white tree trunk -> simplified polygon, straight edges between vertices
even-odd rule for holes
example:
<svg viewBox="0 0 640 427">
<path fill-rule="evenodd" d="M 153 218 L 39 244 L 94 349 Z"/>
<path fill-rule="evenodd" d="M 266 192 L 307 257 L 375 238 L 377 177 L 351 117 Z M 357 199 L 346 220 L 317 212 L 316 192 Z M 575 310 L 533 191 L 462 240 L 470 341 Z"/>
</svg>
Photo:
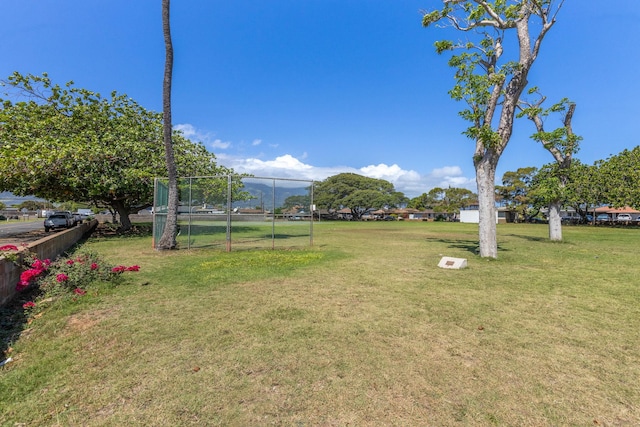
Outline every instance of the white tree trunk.
<svg viewBox="0 0 640 427">
<path fill-rule="evenodd" d="M 497 235 L 496 218 L 495 195 L 495 174 L 496 166 L 486 161 L 476 164 L 476 179 L 478 192 L 479 210 L 479 233 L 480 257 L 488 257 L 497 258 Z"/>
<path fill-rule="evenodd" d="M 548 217 L 549 225 L 549 236 L 550 240 L 555 241 L 562 241 L 561 211 L 561 206 L 560 202 L 554 202 L 549 205 L 549 219 Z"/>
</svg>

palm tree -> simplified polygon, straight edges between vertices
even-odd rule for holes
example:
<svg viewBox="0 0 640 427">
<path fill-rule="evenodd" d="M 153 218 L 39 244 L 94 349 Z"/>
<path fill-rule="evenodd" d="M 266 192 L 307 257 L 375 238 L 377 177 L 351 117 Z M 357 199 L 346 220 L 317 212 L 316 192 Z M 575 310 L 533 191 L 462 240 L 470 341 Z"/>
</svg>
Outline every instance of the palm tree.
<svg viewBox="0 0 640 427">
<path fill-rule="evenodd" d="M 176 239 L 177 231 L 178 198 L 177 171 L 174 155 L 172 141 L 171 100 L 172 75 L 173 61 L 173 51 L 170 28 L 170 0 L 162 0 L 162 12 L 163 32 L 165 44 L 165 65 L 163 85 L 163 138 L 165 150 L 165 154 L 168 176 L 168 207 L 167 216 L 163 233 L 156 249 L 163 250 L 175 249 L 177 245 Z"/>
</svg>

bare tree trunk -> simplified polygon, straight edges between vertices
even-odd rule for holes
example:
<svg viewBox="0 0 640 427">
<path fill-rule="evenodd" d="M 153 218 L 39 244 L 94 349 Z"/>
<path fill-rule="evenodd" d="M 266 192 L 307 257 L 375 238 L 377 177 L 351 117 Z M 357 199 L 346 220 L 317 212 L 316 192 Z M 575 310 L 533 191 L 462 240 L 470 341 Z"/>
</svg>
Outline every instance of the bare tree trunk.
<svg viewBox="0 0 640 427">
<path fill-rule="evenodd" d="M 550 240 L 555 241 L 561 241 L 562 239 L 561 212 L 561 201 L 555 201 L 549 204 L 549 216 L 548 220 L 549 226 L 549 236 Z"/>
<path fill-rule="evenodd" d="M 168 211 L 164 230 L 157 247 L 160 250 L 176 249 L 178 202 L 177 171 L 174 156 L 172 142 L 171 94 L 172 81 L 173 51 L 170 29 L 170 0 L 162 0 L 162 10 L 163 32 L 165 43 L 165 65 L 163 87 L 163 135 L 168 176 Z"/>
<path fill-rule="evenodd" d="M 479 248 L 481 257 L 488 257 L 497 258 L 497 233 L 496 218 L 495 195 L 495 176 L 496 166 L 491 164 L 488 160 L 484 160 L 476 164 L 476 176 L 480 214 L 479 219 Z"/>
</svg>

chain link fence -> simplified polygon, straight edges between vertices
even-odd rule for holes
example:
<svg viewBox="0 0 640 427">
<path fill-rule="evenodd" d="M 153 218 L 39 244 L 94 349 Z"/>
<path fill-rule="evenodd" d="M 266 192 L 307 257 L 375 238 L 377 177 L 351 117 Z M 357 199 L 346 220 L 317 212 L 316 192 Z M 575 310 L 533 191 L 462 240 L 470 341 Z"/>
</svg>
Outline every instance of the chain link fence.
<svg viewBox="0 0 640 427">
<path fill-rule="evenodd" d="M 313 181 L 292 179 L 259 177 L 249 177 L 237 175 L 223 175 L 219 176 L 182 178 L 178 180 L 179 196 L 178 222 L 179 230 L 177 241 L 180 248 L 223 248 L 227 250 L 242 248 L 287 248 L 313 245 Z M 166 223 L 168 199 L 168 180 L 164 178 L 156 178 L 154 192 L 153 223 L 153 244 L 155 248 L 161 237 Z"/>
</svg>

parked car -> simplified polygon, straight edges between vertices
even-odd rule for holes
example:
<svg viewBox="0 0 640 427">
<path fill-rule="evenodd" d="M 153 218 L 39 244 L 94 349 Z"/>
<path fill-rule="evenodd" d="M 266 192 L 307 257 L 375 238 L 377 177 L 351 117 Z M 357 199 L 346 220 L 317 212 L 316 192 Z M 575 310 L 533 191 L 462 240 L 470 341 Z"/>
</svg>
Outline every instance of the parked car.
<svg viewBox="0 0 640 427">
<path fill-rule="evenodd" d="M 609 215 L 605 213 L 601 214 L 598 214 L 596 218 L 596 221 L 599 222 L 607 222 L 611 219 L 609 219 Z"/>
<path fill-rule="evenodd" d="M 630 214 L 629 214 L 622 213 L 617 215 L 617 221 L 620 222 L 628 222 L 632 221 L 632 218 Z"/>
<path fill-rule="evenodd" d="M 78 224 L 83 222 L 83 216 L 79 213 L 71 213 L 73 221 L 74 225 L 74 226 Z"/>
<path fill-rule="evenodd" d="M 0 215 L 0 220 L 3 221 L 7 220 L 7 219 L 4 215 Z"/>
<path fill-rule="evenodd" d="M 55 212 L 46 218 L 44 222 L 44 226 L 45 232 L 49 232 L 50 230 L 64 228 L 71 228 L 74 224 L 73 218 L 69 212 Z"/>
</svg>

